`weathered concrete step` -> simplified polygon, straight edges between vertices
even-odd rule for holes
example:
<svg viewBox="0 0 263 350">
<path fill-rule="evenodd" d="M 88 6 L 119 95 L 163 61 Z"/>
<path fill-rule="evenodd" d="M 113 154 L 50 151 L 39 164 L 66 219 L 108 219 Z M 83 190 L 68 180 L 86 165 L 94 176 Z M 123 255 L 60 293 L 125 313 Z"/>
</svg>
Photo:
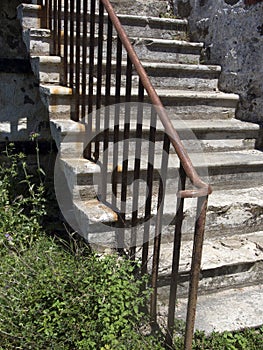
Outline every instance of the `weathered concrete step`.
<svg viewBox="0 0 263 350">
<path fill-rule="evenodd" d="M 263 161 L 263 153 L 255 150 L 245 150 L 243 151 L 196 153 L 190 153 L 189 155 L 195 168 L 202 178 L 206 181 L 219 188 L 248 187 L 253 182 L 255 186 L 262 183 Z M 179 166 L 178 156 L 171 154 L 169 158 L 168 168 L 167 177 L 173 179 Z M 148 158 L 147 154 L 143 152 L 141 155 L 141 170 L 140 174 L 141 178 L 145 180 L 147 175 L 146 170 L 147 170 Z M 133 178 L 134 158 L 129 159 L 128 176 L 128 182 L 131 183 Z M 154 161 L 154 167 L 156 174 L 160 172 L 161 166 L 161 157 L 156 154 Z M 117 181 L 121 181 L 121 173 L 118 172 Z M 118 164 L 118 169 L 122 168 L 122 164 Z M 112 169 L 107 170 L 111 173 Z"/>
<path fill-rule="evenodd" d="M 118 14 L 118 17 L 128 35 L 133 36 L 143 36 L 167 39 L 187 39 L 187 27 L 188 23 L 186 19 L 178 19 L 164 18 L 149 16 L 144 16 L 125 14 Z M 41 24 L 43 24 L 44 12 L 40 5 L 28 4 L 22 4 L 18 6 L 18 17 L 24 29 L 35 28 L 41 28 Z M 64 31 L 64 8 L 62 5 L 62 13 L 61 17 L 62 21 L 61 26 L 61 30 Z M 106 27 L 108 20 L 107 14 L 105 17 L 105 27 L 104 31 L 106 34 Z M 96 14 L 95 18 L 96 24 L 98 21 L 98 14 Z M 80 20 L 83 23 L 83 16 L 81 13 Z M 73 18 L 76 22 L 76 17 Z M 87 29 L 89 30 L 89 25 Z"/>
<path fill-rule="evenodd" d="M 168 5 L 167 1 L 159 0 L 151 0 L 145 1 L 139 0 L 112 0 L 111 3 L 117 13 L 127 14 L 131 14 L 131 13 L 139 15 L 149 15 L 159 17 L 161 13 L 162 14 L 166 13 L 167 11 L 167 5 Z"/>
<path fill-rule="evenodd" d="M 244 234 L 262 230 L 263 224 L 263 188 L 262 184 L 254 187 L 250 184 L 249 188 L 243 188 L 241 183 L 239 188 L 219 189 L 213 188 L 213 192 L 209 197 L 205 230 L 206 234 L 206 238 L 213 239 L 218 239 L 223 235 L 226 237 L 231 237 L 238 234 L 240 237 Z M 186 198 L 184 208 L 185 213 L 182 231 L 183 233 L 183 240 L 191 240 L 193 231 L 196 208 L 196 200 Z M 173 222 L 175 207 L 170 203 L 175 203 L 176 189 L 171 187 L 167 192 L 167 196 L 164 200 L 165 225 Z M 164 238 L 164 242 L 169 243 L 173 238 L 173 232 L 167 229 Z"/>
<path fill-rule="evenodd" d="M 27 29 L 22 32 L 23 40 L 27 48 L 27 50 L 30 54 L 30 56 L 49 56 L 51 52 L 52 45 L 51 44 L 51 33 L 49 29 L 36 29 L 30 28 L 32 29 Z"/>
<path fill-rule="evenodd" d="M 61 57 L 57 56 L 31 56 L 31 66 L 34 73 L 38 80 L 43 84 L 55 83 L 59 85 L 62 80 L 63 75 L 62 68 L 62 61 Z"/>
<path fill-rule="evenodd" d="M 131 38 L 130 40 L 136 52 L 142 61 L 143 60 L 162 62 L 185 63 L 200 64 L 200 54 L 203 47 L 203 43 L 197 43 L 185 41 L 175 40 L 158 39 L 148 38 Z"/>
<path fill-rule="evenodd" d="M 201 295 L 198 297 L 197 304 L 195 328 L 197 330 L 203 330 L 207 335 L 215 331 L 219 332 L 228 331 L 235 331 L 255 327 L 260 327 L 263 322 L 263 284 L 259 282 L 257 284 L 245 287 L 237 287 L 227 290 L 220 291 L 205 295 Z M 175 318 L 184 321 L 186 320 L 187 298 L 179 298 L 177 302 L 176 313 Z M 165 292 L 161 294 L 162 300 L 162 306 L 160 303 L 158 306 L 159 321 L 161 322 L 167 319 L 167 310 L 166 306 L 168 302 Z"/>
<path fill-rule="evenodd" d="M 190 63 L 195 64 L 199 64 L 200 54 L 203 47 L 203 43 L 197 43 L 180 40 L 157 39 L 153 38 L 136 38 L 130 37 L 130 41 L 141 60 L 160 62 L 183 63 L 188 64 Z M 45 29 L 45 43 L 42 45 L 43 33 L 44 29 L 27 29 L 23 31 L 23 36 L 30 53 L 33 55 L 48 55 L 52 47 L 50 32 Z M 113 37 L 112 55 L 116 58 L 117 46 L 117 37 Z M 89 45 L 89 37 L 87 37 L 87 45 Z M 95 48 L 95 57 L 97 50 L 97 45 Z M 63 44 L 60 49 L 63 53 Z M 49 42 L 47 35 L 49 32 Z M 104 42 L 106 45 L 106 40 L 104 37 Z M 98 42 L 95 39 L 95 45 Z M 124 52 L 122 56 L 126 56 Z"/>
<path fill-rule="evenodd" d="M 256 232 L 252 234 L 237 235 L 230 238 L 223 236 L 217 239 L 205 239 L 203 249 L 199 287 L 199 294 L 204 294 L 223 289 L 251 285 L 259 282 L 263 283 L 263 257 L 262 232 Z M 190 270 L 193 245 L 193 241 L 183 241 L 181 247 L 181 251 L 179 267 L 180 279 L 178 293 L 178 297 L 187 296 L 189 276 Z M 173 243 L 161 245 L 160 255 L 159 276 L 159 287 L 163 287 L 168 286 L 171 274 L 171 263 L 173 256 Z M 149 253 L 149 271 L 151 271 L 152 258 L 153 252 Z"/>
<path fill-rule="evenodd" d="M 224 189 L 214 190 L 209 198 L 205 229 L 206 233 L 206 238 L 213 239 L 219 239 L 224 235 L 228 237 L 250 233 L 256 230 L 261 230 L 263 226 L 263 185 L 253 187 L 232 189 Z M 176 209 L 178 179 L 174 179 L 172 185 L 167 186 L 167 190 L 166 195 L 163 199 L 164 205 L 164 211 L 162 232 L 163 234 L 162 242 L 169 244 L 173 241 L 174 229 L 174 221 Z M 86 181 L 79 182 L 79 185 L 75 186 L 74 198 L 84 201 L 100 197 L 100 191 L 98 186 L 99 180 L 99 172 L 90 181 L 88 186 Z M 182 229 L 183 234 L 182 239 L 185 241 L 192 239 L 196 213 L 196 199 L 186 199 L 184 207 L 184 219 Z M 139 245 L 143 242 L 143 225 L 140 221 L 144 216 L 145 212 L 146 190 L 146 185 L 140 180 L 140 194 L 137 206 L 138 210 L 137 241 Z M 149 239 L 152 244 L 155 234 L 155 227 L 157 210 L 158 192 L 159 185 L 154 182 L 153 189 L 152 206 L 150 224 Z M 127 226 L 128 228 L 132 217 L 134 194 L 132 183 L 127 185 L 127 197 L 125 211 Z M 111 185 L 108 184 L 106 201 L 110 204 L 113 196 Z M 118 192 L 116 206 L 117 210 L 121 209 L 120 198 L 120 192 Z M 190 189 L 190 186 L 185 187 Z"/>
<path fill-rule="evenodd" d="M 186 149 L 190 152 L 232 151 L 237 150 L 254 149 L 256 139 L 258 135 L 259 129 L 258 125 L 246 122 L 241 122 L 234 119 L 228 120 L 211 120 L 207 121 L 201 120 L 173 120 L 172 122 L 180 137 Z M 77 123 L 70 120 L 59 120 L 51 120 L 51 128 L 58 131 L 60 142 L 66 143 L 75 142 L 83 142 L 82 150 L 87 146 L 88 140 L 88 128 L 87 124 Z M 142 125 L 143 140 L 142 141 L 142 151 L 148 153 L 149 141 L 150 121 L 146 119 Z M 161 121 L 158 120 L 156 124 L 156 149 L 160 152 L 162 148 L 162 144 L 157 142 L 163 140 L 163 127 Z M 131 119 L 130 126 L 130 136 L 131 140 L 129 148 L 131 152 L 135 151 L 136 141 L 136 122 Z M 113 143 L 114 133 L 114 126 L 110 122 L 108 131 L 109 141 Z M 123 138 L 123 120 L 119 124 L 119 135 L 121 141 Z M 96 133 L 102 135 L 97 139 L 103 141 L 103 127 Z M 104 123 L 103 114 L 101 117 L 102 126 Z M 132 153 L 130 153 L 130 158 L 132 158 Z"/>
<path fill-rule="evenodd" d="M 170 39 L 187 39 L 187 31 L 188 21 L 185 19 L 181 19 L 163 18 L 150 16 L 145 16 L 125 14 L 118 14 L 118 18 L 119 18 L 126 32 L 130 36 L 142 36 L 155 38 Z"/>
<path fill-rule="evenodd" d="M 24 30 L 28 29 L 33 28 L 39 29 L 43 23 L 42 18 L 43 20 L 44 14 L 43 9 L 41 5 L 35 4 L 29 4 L 21 3 L 17 8 L 17 18 L 20 22 Z"/>
<path fill-rule="evenodd" d="M 158 88 L 192 90 L 217 90 L 218 84 L 218 78 L 222 68 L 219 66 L 193 65 L 187 64 L 165 63 L 141 62 L 145 69 L 154 87 Z M 60 83 L 62 74 L 61 64 L 62 60 L 60 57 L 52 56 L 40 56 L 39 59 L 35 58 L 30 61 L 32 61 L 33 70 L 42 83 Z M 112 61 L 112 75 L 111 79 L 113 86 L 116 81 L 115 72 L 116 74 L 116 61 Z M 121 83 L 124 87 L 126 83 L 126 77 L 125 75 L 126 67 L 123 63 L 122 68 L 123 77 Z M 132 81 L 134 86 L 138 86 L 138 75 L 134 70 Z M 106 67 L 106 63 L 104 60 L 102 69 L 103 75 L 103 84 L 105 84 Z M 95 62 L 95 72 L 97 67 Z M 87 81 L 89 76 L 87 73 Z"/>
<path fill-rule="evenodd" d="M 195 115 L 197 120 L 199 115 L 206 114 L 206 116 L 213 113 L 213 109 L 216 108 L 213 115 L 218 117 L 218 109 L 224 110 L 228 117 L 233 114 L 237 105 L 239 98 L 237 94 L 229 94 L 217 91 L 200 91 L 178 90 L 156 89 L 157 93 L 161 99 L 165 107 L 168 106 L 169 115 L 176 113 L 179 118 L 183 115 L 181 114 L 188 115 L 191 120 L 192 115 Z M 74 97 L 70 88 L 66 94 L 66 89 L 59 86 L 49 85 L 45 85 L 45 89 L 49 89 L 50 101 L 50 110 L 51 112 L 55 111 L 58 118 L 63 117 L 63 113 L 67 113 L 70 114 L 74 112 Z M 138 98 L 137 95 L 137 89 L 132 89 L 132 101 L 136 102 Z M 115 89 L 112 87 L 111 94 L 110 103 L 114 104 L 115 98 Z M 125 102 L 125 89 L 121 89 L 121 93 L 120 102 Z M 149 99 L 146 95 L 145 99 L 145 103 L 150 103 Z M 94 88 L 94 96 L 96 96 L 96 88 Z M 102 105 L 103 103 L 103 91 L 102 89 Z"/>
</svg>

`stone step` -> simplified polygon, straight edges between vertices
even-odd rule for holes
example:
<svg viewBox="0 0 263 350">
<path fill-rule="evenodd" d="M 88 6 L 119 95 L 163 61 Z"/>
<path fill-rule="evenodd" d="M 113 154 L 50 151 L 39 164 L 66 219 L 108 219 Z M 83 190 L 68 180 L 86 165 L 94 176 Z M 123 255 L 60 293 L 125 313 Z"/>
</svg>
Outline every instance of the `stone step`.
<svg viewBox="0 0 263 350">
<path fill-rule="evenodd" d="M 43 84 L 55 84 L 59 85 L 61 81 L 63 73 L 62 68 L 62 58 L 58 56 L 31 56 L 31 65 L 33 72 L 39 81 Z"/>
<path fill-rule="evenodd" d="M 200 54 L 203 47 L 202 43 L 191 42 L 180 40 L 176 40 L 148 38 L 138 38 L 130 37 L 130 40 L 138 56 L 143 60 L 153 62 L 163 62 L 191 64 L 200 64 Z M 31 55 L 47 55 L 51 52 L 50 47 L 52 46 L 50 32 L 49 30 L 37 29 L 24 29 L 23 34 L 24 40 Z M 112 54 L 113 58 L 116 57 L 117 45 L 117 37 L 113 37 L 112 44 Z M 97 53 L 97 39 L 95 39 L 95 57 Z M 45 43 L 41 44 L 43 37 L 43 30 L 45 33 Z M 126 53 L 124 49 L 123 54 L 123 59 L 125 59 Z M 89 45 L 89 35 L 87 38 L 87 45 Z M 63 43 L 61 46 L 61 51 L 63 54 Z M 106 46 L 106 38 L 104 38 L 104 43 Z M 105 55 L 106 50 L 105 48 L 104 53 Z"/>
<path fill-rule="evenodd" d="M 35 4 L 29 4 L 21 3 L 17 8 L 17 18 L 20 22 L 22 26 L 23 30 L 34 28 L 37 29 L 41 28 L 42 23 L 43 24 L 42 20 L 44 16 L 43 9 L 41 5 Z"/>
<path fill-rule="evenodd" d="M 49 56 L 51 52 L 51 33 L 49 29 L 36 29 L 30 28 L 32 29 L 27 29 L 22 31 L 23 40 L 27 48 L 28 53 L 29 52 L 30 56 Z"/>
<path fill-rule="evenodd" d="M 219 119 L 232 117 L 234 113 L 239 99 L 238 95 L 225 93 L 217 91 L 200 91 L 178 90 L 156 89 L 156 91 L 164 105 L 168 109 L 169 115 L 175 114 L 177 118 L 184 119 L 185 115 L 189 119 L 196 119 L 200 116 L 204 119 L 211 115 L 211 119 L 216 117 Z M 64 119 L 64 113 L 73 114 L 75 110 L 74 96 L 72 94 L 72 90 L 57 86 L 45 84 L 45 89 L 50 91 L 50 111 L 52 114 L 52 118 Z M 137 101 L 137 89 L 132 89 L 131 103 Z M 114 104 L 115 100 L 115 90 L 112 86 L 110 101 L 110 104 Z M 120 103 L 125 102 L 125 89 L 122 87 L 121 92 Z M 219 118 L 218 111 L 224 111 L 223 117 Z M 144 103 L 150 103 L 149 99 L 146 95 Z M 103 94 L 104 92 L 104 87 L 102 90 L 102 105 L 104 102 Z M 94 96 L 96 96 L 96 87 L 94 87 Z M 65 93 L 66 90 L 70 93 Z"/>
<path fill-rule="evenodd" d="M 252 182 L 256 186 L 262 184 L 263 158 L 263 153 L 255 150 L 245 150 L 243 151 L 213 152 L 205 153 L 193 153 L 189 155 L 195 168 L 204 181 L 210 183 L 216 188 L 226 189 L 229 188 L 249 188 Z M 171 180 L 171 185 L 175 185 L 178 172 L 179 163 L 178 158 L 175 154 L 171 154 L 169 158 L 167 178 Z M 143 153 L 141 155 L 141 163 L 140 178 L 146 181 L 148 159 L 147 154 Z M 157 179 L 161 169 L 161 157 L 157 149 L 154 161 L 155 179 Z M 129 161 L 127 179 L 129 185 L 133 182 L 134 160 L 132 157 Z M 122 162 L 119 160 L 121 164 L 117 165 L 118 170 L 116 174 L 116 181 L 121 183 L 121 176 Z M 108 180 L 111 179 L 112 170 L 112 160 L 109 158 L 108 173 Z M 84 181 L 85 175 L 81 175 L 81 181 Z M 87 180 L 89 183 L 90 175 L 89 174 Z"/>
<path fill-rule="evenodd" d="M 217 291 L 210 294 L 200 295 L 197 300 L 195 330 L 204 331 L 209 335 L 214 331 L 218 332 L 229 331 L 227 332 L 242 330 L 249 328 L 254 328 L 261 327 L 263 320 L 263 283 L 259 281 L 253 285 L 244 287 L 234 287 L 230 289 Z M 158 317 L 159 321 L 165 328 L 167 317 L 167 310 L 168 300 L 165 290 L 160 296 L 162 301 L 158 306 Z M 186 318 L 187 298 L 178 298 L 175 317 L 178 320 L 185 322 Z"/>
<path fill-rule="evenodd" d="M 220 66 L 194 65 L 170 63 L 141 62 L 145 69 L 151 81 L 155 88 L 177 89 L 190 90 L 212 90 L 216 91 L 218 87 L 218 78 L 221 71 Z M 62 58 L 55 56 L 41 56 L 38 58 L 32 58 L 32 62 L 33 70 L 41 83 L 60 83 L 63 73 L 61 68 Z M 111 79 L 112 85 L 115 85 L 116 79 L 116 61 L 112 61 L 112 75 Z M 124 87 L 126 83 L 126 77 L 125 75 L 126 67 L 123 63 L 122 68 L 122 74 L 123 74 L 121 83 Z M 134 70 L 132 80 L 133 86 L 138 86 L 138 75 Z M 103 61 L 102 71 L 103 75 L 103 85 L 106 81 L 106 62 Z M 97 65 L 95 63 L 95 73 L 97 69 Z M 89 76 L 87 73 L 87 82 Z M 80 68 L 80 74 L 82 71 Z"/>
<path fill-rule="evenodd" d="M 188 21 L 185 19 L 180 19 L 164 18 L 149 16 L 144 16 L 125 14 L 118 14 L 118 17 L 126 32 L 130 36 L 143 36 L 166 39 L 187 39 L 187 31 Z M 40 5 L 28 4 L 20 4 L 17 9 L 18 17 L 24 29 L 28 29 L 32 28 L 39 29 L 43 25 L 44 11 Z M 61 26 L 61 30 L 64 31 L 64 16 L 63 7 L 62 5 Z M 105 15 L 104 23 L 105 21 L 104 33 L 107 32 L 108 15 Z M 80 23 L 84 22 L 82 13 L 80 17 Z M 95 20 L 98 24 L 98 13 L 96 13 Z M 76 21 L 76 17 L 74 15 L 74 21 Z M 97 25 L 95 31 L 98 31 Z M 89 32 L 89 25 L 88 30 Z"/>
<path fill-rule="evenodd" d="M 254 187 L 243 188 L 215 189 L 209 198 L 205 229 L 206 231 L 206 238 L 213 239 L 217 239 L 224 235 L 227 237 L 231 237 L 236 234 L 242 235 L 262 229 L 263 225 L 263 186 L 259 185 Z M 164 208 L 163 225 L 162 229 L 163 237 L 163 242 L 169 244 L 173 240 L 176 205 L 178 179 L 175 179 L 172 187 L 168 186 L 167 195 L 163 198 Z M 86 202 L 100 197 L 100 192 L 98 188 L 99 177 L 99 173 L 89 177 L 89 184 L 83 177 L 78 179 L 75 172 L 75 184 L 73 196 L 76 200 Z M 182 240 L 187 241 L 192 239 L 196 209 L 196 199 L 186 199 L 184 209 L 184 220 L 182 228 Z M 141 194 L 138 200 L 138 227 L 137 240 L 139 246 L 143 241 L 143 223 L 140 222 L 144 217 L 146 194 L 146 185 L 140 181 Z M 150 229 L 149 235 L 151 243 L 155 235 L 155 224 L 157 211 L 158 191 L 159 185 L 154 183 L 153 191 L 151 217 L 149 224 Z M 132 208 L 134 195 L 132 184 L 128 184 L 127 189 L 127 197 L 125 213 L 128 227 L 132 216 Z M 111 185 L 108 185 L 106 202 L 111 203 L 112 191 Z M 118 191 L 116 207 L 114 211 L 120 210 L 120 193 Z M 95 233 L 101 231 L 92 231 L 91 233 L 97 240 L 102 239 L 101 243 L 103 246 L 103 236 L 96 238 Z M 111 230 L 104 226 L 103 232 L 108 232 L 108 236 Z M 68 163 L 68 159 L 64 159 L 65 167 L 69 167 Z M 127 232 L 127 241 L 129 236 Z M 185 187 L 190 189 L 190 186 Z M 91 223 L 93 218 L 90 218 Z"/>
<path fill-rule="evenodd" d="M 111 3 L 117 13 L 128 14 L 132 14 L 130 13 L 145 15 L 150 15 L 158 17 L 162 14 L 166 13 L 167 11 L 168 2 L 167 1 L 159 0 L 150 0 L 146 1 L 142 0 L 112 0 Z"/>
<path fill-rule="evenodd" d="M 246 122 L 241 122 L 235 119 L 226 120 L 211 120 L 207 121 L 201 120 L 172 120 L 173 125 L 177 131 L 186 149 L 190 152 L 216 152 L 254 149 L 255 143 L 259 130 L 258 125 Z M 72 142 L 83 142 L 82 152 L 88 142 L 88 129 L 87 124 L 77 123 L 70 120 L 51 120 L 51 126 L 58 134 L 59 139 L 64 144 Z M 142 129 L 144 140 L 142 140 L 142 151 L 148 153 L 149 141 L 146 140 L 149 138 L 150 120 L 145 120 L 142 125 Z M 160 152 L 163 144 L 157 142 L 163 140 L 163 127 L 161 122 L 157 120 L 156 129 L 156 149 Z M 136 122 L 131 119 L 130 126 L 130 138 L 136 139 Z M 114 125 L 109 124 L 109 140 L 113 143 L 114 131 Z M 119 124 L 121 140 L 123 138 L 123 121 Z M 130 151 L 134 153 L 135 141 L 130 143 Z M 97 133 L 102 135 L 103 128 Z M 103 125 L 103 115 L 101 115 L 101 120 Z M 102 136 L 97 139 L 101 140 Z M 54 133 L 55 140 L 57 138 Z M 130 153 L 131 158 L 133 153 Z"/>
<path fill-rule="evenodd" d="M 199 287 L 199 295 L 209 293 L 220 290 L 250 285 L 256 282 L 263 282 L 263 258 L 262 231 L 249 234 L 237 235 L 230 237 L 222 236 L 217 239 L 212 239 L 206 238 L 204 241 Z M 183 241 L 181 247 L 181 253 L 179 267 L 180 279 L 178 293 L 178 297 L 187 296 L 192 253 L 193 241 Z M 171 241 L 169 244 L 165 243 L 161 245 L 160 254 L 159 277 L 159 286 L 163 293 L 170 281 L 171 271 L 171 263 L 173 256 L 173 245 Z M 150 273 L 151 270 L 153 251 L 149 252 L 149 259 L 148 264 Z"/>
</svg>

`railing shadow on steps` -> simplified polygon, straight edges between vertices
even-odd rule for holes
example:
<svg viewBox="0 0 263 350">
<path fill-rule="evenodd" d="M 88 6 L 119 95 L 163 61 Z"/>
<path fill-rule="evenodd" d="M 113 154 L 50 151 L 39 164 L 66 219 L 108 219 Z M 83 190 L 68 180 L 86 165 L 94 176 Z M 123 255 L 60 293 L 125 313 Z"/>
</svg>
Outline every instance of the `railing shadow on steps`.
<svg viewBox="0 0 263 350">
<path fill-rule="evenodd" d="M 43 5 L 43 25 L 51 30 L 53 41 L 51 54 L 63 57 L 63 79 L 62 84 L 73 89 L 75 105 L 72 115 L 74 121 L 86 120 L 91 134 L 95 128 L 95 136 L 85 150 L 85 158 L 103 164 L 100 199 L 116 209 L 118 200 L 120 204 L 118 209 L 119 223 L 123 229 L 131 226 L 132 232 L 129 256 L 134 259 L 136 252 L 136 226 L 139 221 L 144 223 L 141 261 L 143 273 L 148 273 L 147 264 L 149 257 L 149 219 L 152 214 L 154 180 L 156 183 L 156 170 L 154 164 L 156 142 L 162 143 L 161 160 L 159 167 L 157 207 L 153 245 L 151 280 L 152 294 L 150 304 L 150 314 L 153 324 L 157 323 L 158 276 L 162 235 L 163 199 L 165 195 L 170 148 L 173 147 L 179 159 L 179 180 L 177 186 L 177 196 L 174 200 L 175 213 L 172 266 L 166 334 L 166 346 L 171 349 L 175 322 L 175 312 L 179 274 L 179 264 L 182 234 L 182 224 L 184 216 L 184 198 L 197 198 L 195 223 L 193 229 L 194 234 L 188 300 L 184 349 L 191 350 L 194 328 L 198 288 L 208 197 L 211 192 L 211 187 L 200 179 L 178 135 L 144 69 L 109 0 L 39 0 L 40 5 Z M 146 183 L 145 209 L 141 218 L 138 211 L 139 189 L 138 180 L 143 177 Z M 133 181 L 132 214 L 130 218 L 126 218 L 127 185 Z M 142 143 L 146 138 L 149 144 L 147 166 L 145 170 L 141 169 Z M 109 198 L 107 194 L 107 185 L 109 165 L 113 174 L 111 178 L 113 195 Z M 150 117 L 149 131 L 145 133 L 143 119 L 146 112 Z M 131 137 L 134 144 L 134 161 L 128 157 Z M 157 131 L 156 123 L 157 119 L 162 123 L 164 131 L 161 138 Z M 136 102 L 136 123 L 132 130 L 131 121 L 134 110 L 133 102 Z M 113 105 L 113 113 L 107 108 L 102 112 L 102 105 L 108 106 Z M 123 130 L 119 125 L 122 112 L 124 116 Z M 117 143 L 124 140 L 121 153 Z M 139 80 L 135 85 L 133 77 L 136 72 Z M 145 102 L 152 107 L 144 111 Z M 112 144 L 112 152 L 108 152 L 109 144 Z M 191 185 L 190 189 L 186 189 L 186 183 Z M 121 101 L 125 106 L 123 113 Z M 133 166 L 131 171 L 129 161 Z M 123 164 L 119 170 L 118 164 Z"/>
</svg>

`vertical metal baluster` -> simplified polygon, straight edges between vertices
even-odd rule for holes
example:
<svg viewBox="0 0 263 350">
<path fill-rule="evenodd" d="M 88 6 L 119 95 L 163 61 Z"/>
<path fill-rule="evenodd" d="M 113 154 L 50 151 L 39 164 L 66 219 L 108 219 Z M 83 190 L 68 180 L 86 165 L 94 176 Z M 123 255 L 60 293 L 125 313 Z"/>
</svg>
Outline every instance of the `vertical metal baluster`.
<svg viewBox="0 0 263 350">
<path fill-rule="evenodd" d="M 49 28 L 52 32 L 53 26 L 53 0 L 49 0 L 48 3 L 48 10 L 47 8 L 48 19 L 47 24 L 48 22 L 48 30 Z"/>
<path fill-rule="evenodd" d="M 100 0 L 99 5 L 99 16 L 98 45 L 97 66 L 97 80 L 96 101 L 96 135 L 100 134 L 101 122 L 101 111 L 102 85 L 102 70 L 103 48 L 103 43 L 104 21 L 104 7 L 102 2 Z M 100 146 L 100 141 L 96 138 L 95 145 L 94 159 L 96 162 L 99 158 Z"/>
<path fill-rule="evenodd" d="M 53 36 L 53 52 L 56 56 L 57 55 L 57 51 L 58 33 L 58 0 L 53 0 L 53 26 L 52 30 Z"/>
<path fill-rule="evenodd" d="M 162 158 L 161 171 L 159 183 L 158 202 L 157 206 L 158 212 L 157 212 L 155 232 L 154 245 L 153 259 L 152 268 L 152 287 L 153 291 L 151 299 L 150 308 L 150 312 L 151 320 L 153 324 L 157 322 L 157 286 L 159 263 L 161 241 L 162 223 L 164 204 L 166 185 L 168 163 L 170 144 L 169 136 L 165 133 L 164 137 L 163 146 Z"/>
<path fill-rule="evenodd" d="M 111 19 L 108 16 L 107 35 L 107 42 L 106 65 L 106 79 L 105 98 L 105 102 L 106 106 L 104 120 L 104 132 L 103 155 L 103 162 L 102 177 L 101 192 L 102 200 L 106 201 L 107 193 L 107 179 L 109 155 L 108 149 L 109 147 L 109 130 L 110 108 L 109 106 L 110 102 L 111 76 L 112 70 L 112 43 L 113 27 Z"/>
<path fill-rule="evenodd" d="M 190 282 L 188 300 L 186 327 L 185 335 L 184 350 L 192 350 L 192 341 L 194 332 L 194 328 L 196 311 L 198 288 L 199 278 L 202 256 L 202 251 L 203 245 L 205 224 L 208 198 L 207 196 L 198 198 L 197 205 L 196 221 L 195 228 L 193 248 L 191 270 Z"/>
<path fill-rule="evenodd" d="M 145 206 L 145 213 L 144 218 L 145 222 L 144 227 L 143 245 L 142 254 L 142 274 L 146 274 L 147 272 L 149 245 L 150 222 L 152 205 L 153 185 L 154 160 L 155 156 L 155 147 L 156 131 L 157 113 L 154 107 L 155 106 L 151 106 L 151 115 L 150 124 L 149 143 L 148 160 L 147 175 L 147 189 L 148 191 Z"/>
<path fill-rule="evenodd" d="M 121 87 L 122 55 L 122 43 L 119 37 L 117 39 L 117 53 L 116 70 L 116 74 L 115 97 L 115 107 L 114 126 L 113 149 L 113 163 L 112 186 L 112 203 L 115 208 L 117 204 L 117 195 L 118 197 L 117 190 L 117 174 L 121 170 L 118 167 L 118 156 L 119 148 L 118 141 L 119 143 L 120 115 L 120 97 Z"/>
<path fill-rule="evenodd" d="M 83 33 L 82 42 L 82 67 L 81 65 L 82 70 L 82 74 L 81 78 L 82 84 L 81 82 L 82 90 L 82 97 L 81 104 L 82 102 L 81 111 L 81 118 L 84 119 L 86 115 L 86 100 L 87 86 L 86 88 L 87 82 L 87 35 L 88 29 L 87 31 L 88 21 L 88 1 L 86 0 L 84 1 L 83 2 L 83 25 L 82 29 Z"/>
<path fill-rule="evenodd" d="M 58 22 L 57 29 L 58 33 L 57 38 L 57 50 L 56 54 L 59 56 L 61 56 L 61 37 L 62 21 L 62 0 L 58 0 Z"/>
<path fill-rule="evenodd" d="M 75 121 L 79 121 L 80 103 L 80 35 L 81 5 L 81 0 L 76 0 L 76 43 L 75 72 Z"/>
<path fill-rule="evenodd" d="M 170 285 L 169 303 L 168 314 L 168 320 L 166 337 L 165 344 L 166 344 L 172 347 L 173 340 L 173 336 L 175 320 L 175 309 L 177 297 L 177 289 L 179 282 L 179 265 L 181 245 L 182 229 L 182 224 L 184 216 L 183 212 L 184 210 L 184 198 L 177 198 L 177 208 L 175 222 L 175 227 L 173 247 L 173 252 L 172 269 Z M 179 176 L 178 193 L 183 190 L 185 190 L 186 175 L 181 163 L 179 171 Z"/>
<path fill-rule="evenodd" d="M 70 65 L 70 72 L 69 85 L 72 89 L 74 85 L 74 16 L 75 6 L 75 2 L 74 0 L 70 0 L 70 61 L 69 59 Z"/>
<path fill-rule="evenodd" d="M 93 93 L 94 83 L 94 76 L 93 78 L 94 72 L 94 68 L 95 48 L 95 12 L 96 2 L 95 0 L 91 0 L 90 7 L 90 35 L 89 56 L 89 88 L 88 109 L 88 114 L 92 113 L 93 109 L 93 99 L 94 91 Z"/>
<path fill-rule="evenodd" d="M 68 28 L 68 22 L 69 18 L 68 13 L 68 0 L 64 0 L 64 32 L 63 43 L 64 47 L 63 58 L 63 85 L 67 86 L 68 84 Z"/>
<path fill-rule="evenodd" d="M 88 134 L 92 134 L 93 124 L 93 116 L 92 114 L 93 110 L 94 90 L 93 92 L 94 86 L 94 70 L 95 48 L 95 15 L 96 1 L 94 0 L 90 0 L 90 32 L 89 55 L 89 80 L 88 87 L 89 85 L 88 96 L 88 131 L 87 129 Z M 85 154 L 88 159 L 92 159 L 92 146 L 91 142 L 90 142 L 87 147 Z"/>
<path fill-rule="evenodd" d="M 41 28 L 48 28 L 48 13 L 49 13 L 48 11 L 49 5 L 47 0 L 46 1 L 40 0 L 38 2 L 38 4 L 42 6 L 42 13 L 41 24 Z"/>
<path fill-rule="evenodd" d="M 139 195 L 140 187 L 139 183 L 140 175 L 141 157 L 142 141 L 142 135 L 143 113 L 144 87 L 142 82 L 140 78 L 138 89 L 138 107 L 137 116 L 136 135 L 135 139 L 136 139 L 135 159 L 134 168 L 133 188 L 132 217 L 132 234 L 131 241 L 130 258 L 135 259 L 136 250 L 137 234 L 137 225 L 138 217 Z"/>
<path fill-rule="evenodd" d="M 122 223 L 123 229 L 123 235 L 119 238 L 122 242 L 119 241 L 121 247 L 124 247 L 124 232 L 126 216 L 127 189 L 128 179 L 128 167 L 129 145 L 130 123 L 130 105 L 129 103 L 131 99 L 132 77 L 132 64 L 128 55 L 127 54 L 126 77 L 126 94 L 125 99 L 126 103 L 125 108 L 124 124 L 123 137 L 122 163 L 121 184 L 121 198 L 120 215 L 120 219 Z"/>
</svg>

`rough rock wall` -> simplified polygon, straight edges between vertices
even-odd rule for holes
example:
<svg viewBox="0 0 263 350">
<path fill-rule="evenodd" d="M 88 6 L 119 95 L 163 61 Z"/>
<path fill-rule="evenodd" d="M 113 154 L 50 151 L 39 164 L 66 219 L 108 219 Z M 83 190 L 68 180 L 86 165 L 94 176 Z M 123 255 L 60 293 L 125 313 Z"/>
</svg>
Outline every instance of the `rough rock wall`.
<svg viewBox="0 0 263 350">
<path fill-rule="evenodd" d="M 20 24 L 16 17 L 16 8 L 22 1 L 20 0 L 1 0 L 0 3 L 0 143 L 6 140 L 17 141 L 28 141 L 30 133 L 34 131 L 40 133 L 42 139 L 46 140 L 50 139 L 48 117 L 47 112 L 40 98 L 38 82 L 32 72 L 27 51 L 22 39 L 22 29 Z M 29 1 L 22 0 L 24 3 Z"/>
<path fill-rule="evenodd" d="M 214 64 L 220 64 L 222 67 L 222 72 L 220 80 L 220 89 L 227 92 L 233 92 L 239 94 L 241 99 L 237 113 L 237 118 L 248 121 L 256 122 L 263 125 L 263 18 L 263 0 L 175 0 L 177 10 L 180 14 L 189 18 L 191 35 L 193 40 L 203 41 L 206 47 L 204 59 L 207 63 Z"/>
</svg>

